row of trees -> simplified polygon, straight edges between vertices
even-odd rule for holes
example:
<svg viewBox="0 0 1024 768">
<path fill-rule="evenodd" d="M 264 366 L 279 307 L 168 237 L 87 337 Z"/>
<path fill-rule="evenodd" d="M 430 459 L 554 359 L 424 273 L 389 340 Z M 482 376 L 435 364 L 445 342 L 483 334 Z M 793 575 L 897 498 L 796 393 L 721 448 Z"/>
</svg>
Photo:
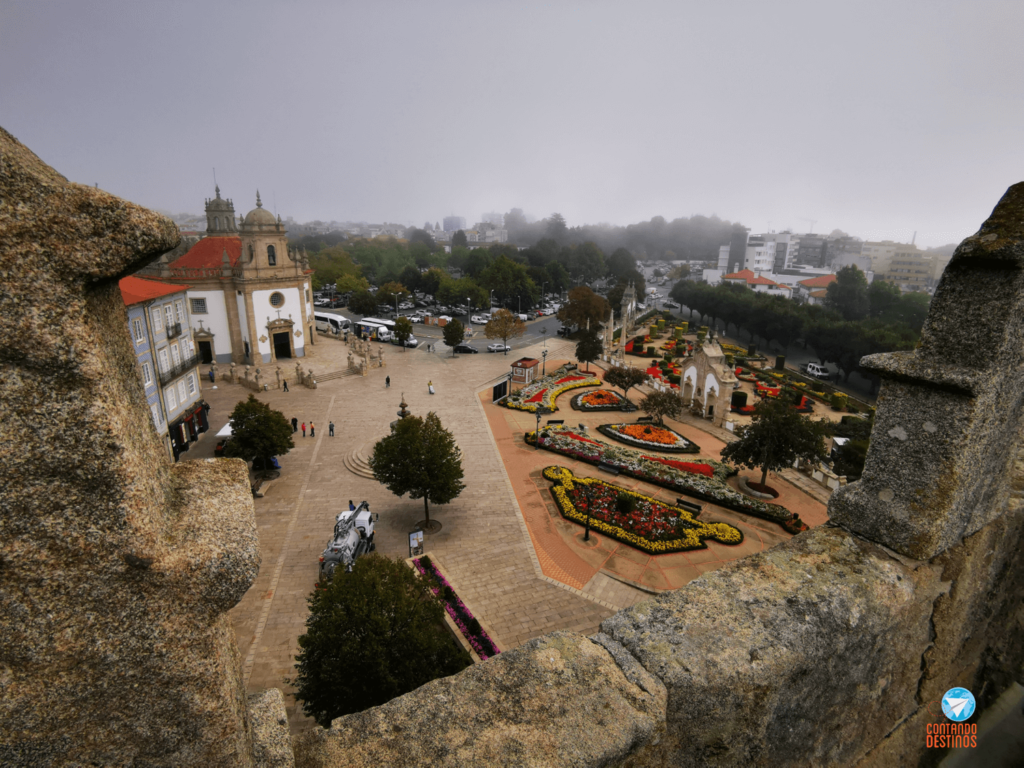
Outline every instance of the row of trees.
<svg viewBox="0 0 1024 768">
<path fill-rule="evenodd" d="M 897 289 L 882 287 L 866 292 L 868 300 L 866 312 L 858 319 L 845 319 L 841 309 L 796 303 L 789 299 L 754 292 L 742 285 L 726 284 L 713 287 L 704 284 L 685 281 L 676 284 L 671 293 L 671 297 L 688 309 L 716 322 L 721 320 L 728 330 L 731 325 L 737 335 L 745 329 L 752 339 L 761 339 L 767 344 L 774 340 L 784 348 L 801 338 L 822 361 L 836 363 L 847 379 L 852 372 L 860 370 L 859 360 L 867 354 L 912 349 L 916 345 L 927 308 L 920 312 L 921 299 L 915 295 L 899 296 Z M 837 280 L 836 299 L 830 302 L 833 307 L 844 307 L 847 287 Z"/>
</svg>

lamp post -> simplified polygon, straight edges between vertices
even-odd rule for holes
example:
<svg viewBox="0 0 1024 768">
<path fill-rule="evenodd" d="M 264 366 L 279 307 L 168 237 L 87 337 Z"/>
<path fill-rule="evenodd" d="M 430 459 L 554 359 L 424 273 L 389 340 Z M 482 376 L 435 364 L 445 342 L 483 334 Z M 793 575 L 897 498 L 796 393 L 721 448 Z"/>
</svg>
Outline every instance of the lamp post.
<svg viewBox="0 0 1024 768">
<path fill-rule="evenodd" d="M 489 314 L 493 308 L 493 295 L 494 291 L 495 290 L 491 289 L 489 297 L 489 309 L 488 307 Z"/>
<path fill-rule="evenodd" d="M 591 489 L 589 485 L 581 482 L 580 485 L 586 500 L 586 515 L 585 534 L 582 540 L 589 542 L 590 540 L 590 523 L 591 501 Z"/>
<path fill-rule="evenodd" d="M 542 368 L 542 376 L 546 376 L 546 358 L 548 354 L 548 350 L 546 348 L 542 350 L 542 359 L 543 363 Z"/>
</svg>

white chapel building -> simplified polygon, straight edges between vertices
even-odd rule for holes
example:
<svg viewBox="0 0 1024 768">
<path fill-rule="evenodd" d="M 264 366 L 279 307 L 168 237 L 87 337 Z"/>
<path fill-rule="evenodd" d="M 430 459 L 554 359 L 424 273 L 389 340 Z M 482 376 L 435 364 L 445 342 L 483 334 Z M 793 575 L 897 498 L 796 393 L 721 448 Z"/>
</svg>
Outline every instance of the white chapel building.
<svg viewBox="0 0 1024 768">
<path fill-rule="evenodd" d="M 235 363 L 243 365 L 256 365 L 305 356 L 306 344 L 314 344 L 316 336 L 313 317 L 311 273 L 305 254 L 289 250 L 286 232 L 280 218 L 263 209 L 258 191 L 255 206 L 237 226 L 232 200 L 221 198 L 218 186 L 214 199 L 206 200 L 207 234 L 182 255 L 159 261 L 146 271 L 145 277 L 187 285 L 192 332 L 200 363 Z"/>
</svg>

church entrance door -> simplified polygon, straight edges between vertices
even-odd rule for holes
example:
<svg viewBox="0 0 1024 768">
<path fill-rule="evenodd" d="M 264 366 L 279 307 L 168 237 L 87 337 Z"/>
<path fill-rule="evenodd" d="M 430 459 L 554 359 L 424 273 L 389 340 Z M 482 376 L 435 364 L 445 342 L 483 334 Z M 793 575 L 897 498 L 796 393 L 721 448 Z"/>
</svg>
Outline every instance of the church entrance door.
<svg viewBox="0 0 1024 768">
<path fill-rule="evenodd" d="M 275 356 L 278 359 L 292 358 L 291 351 L 289 334 L 286 330 L 285 332 L 278 332 L 273 334 L 273 339 Z"/>
<path fill-rule="evenodd" d="M 203 364 L 211 364 L 213 359 L 211 342 L 207 341 L 199 341 L 198 343 L 201 362 Z"/>
</svg>

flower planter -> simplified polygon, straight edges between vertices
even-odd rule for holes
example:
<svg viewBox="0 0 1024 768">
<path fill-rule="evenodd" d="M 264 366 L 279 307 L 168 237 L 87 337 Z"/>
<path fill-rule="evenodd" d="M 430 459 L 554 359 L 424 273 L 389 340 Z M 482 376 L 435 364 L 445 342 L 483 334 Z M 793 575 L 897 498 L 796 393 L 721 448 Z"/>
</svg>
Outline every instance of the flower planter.
<svg viewBox="0 0 1024 768">
<path fill-rule="evenodd" d="M 670 429 L 654 425 L 638 424 L 605 424 L 598 427 L 599 432 L 612 439 L 636 447 L 675 453 L 699 453 L 700 449 L 696 444 Z"/>
<path fill-rule="evenodd" d="M 705 541 L 709 539 L 727 545 L 737 545 L 743 541 L 742 532 L 734 526 L 724 523 L 699 523 L 688 510 L 666 504 L 650 497 L 595 478 L 580 478 L 567 468 L 551 465 L 543 471 L 544 477 L 554 483 L 551 492 L 562 517 L 581 525 L 586 525 L 588 507 L 590 514 L 590 528 L 627 545 L 653 555 L 708 548 Z M 616 502 L 622 495 L 632 500 L 635 506 L 628 512 L 618 509 Z"/>
<path fill-rule="evenodd" d="M 614 391 L 602 389 L 576 395 L 569 401 L 572 409 L 587 412 L 606 411 L 620 411 L 626 400 L 622 395 Z"/>
</svg>

